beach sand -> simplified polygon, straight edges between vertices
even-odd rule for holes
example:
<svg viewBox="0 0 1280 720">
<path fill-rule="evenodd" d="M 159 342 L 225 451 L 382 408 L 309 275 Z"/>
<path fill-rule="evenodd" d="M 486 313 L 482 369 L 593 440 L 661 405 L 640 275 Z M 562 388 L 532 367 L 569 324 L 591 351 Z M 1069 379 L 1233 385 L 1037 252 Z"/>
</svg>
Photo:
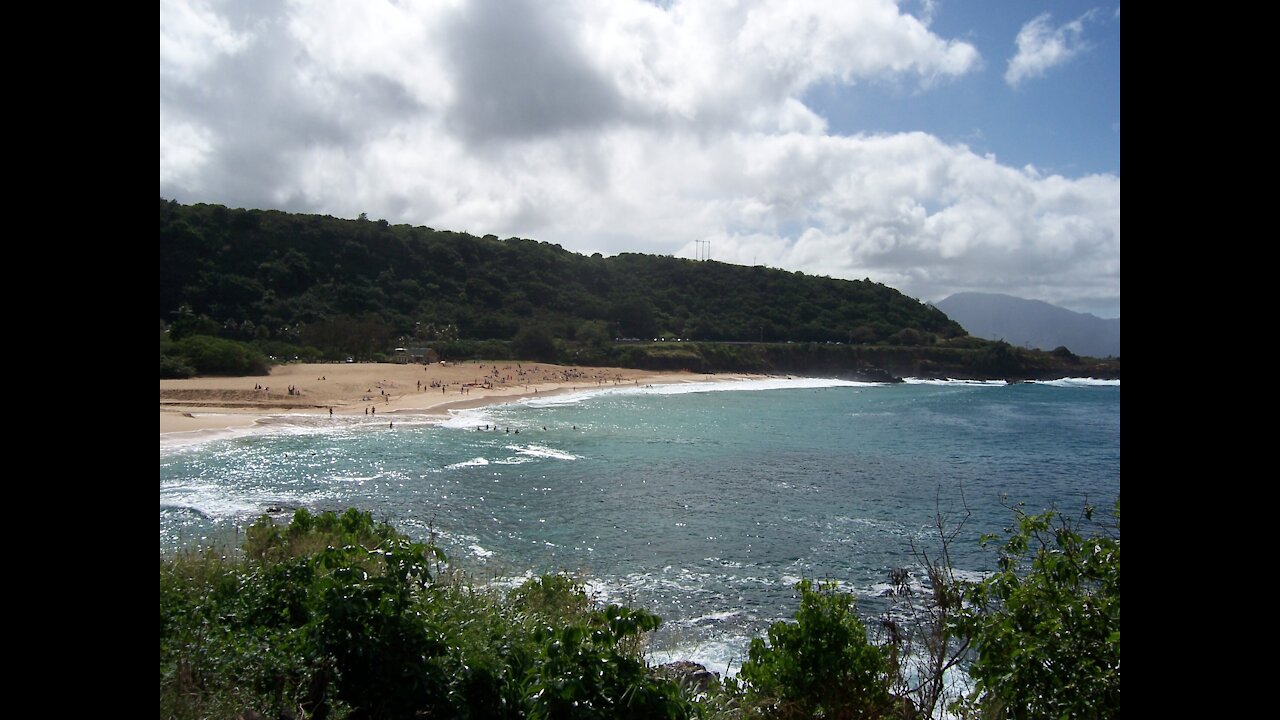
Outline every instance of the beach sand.
<svg viewBox="0 0 1280 720">
<path fill-rule="evenodd" d="M 528 396 L 560 393 L 618 385 L 651 384 L 755 377 L 747 375 L 708 375 L 686 372 L 660 372 L 623 368 L 581 367 L 510 361 L 468 361 L 448 364 L 342 363 L 278 365 L 269 376 L 233 377 L 205 377 L 160 381 L 160 434 L 252 426 L 264 416 L 285 414 L 362 415 L 376 406 L 376 414 L 425 414 L 447 416 L 447 410 L 516 401 Z M 292 385 L 297 393 L 287 392 Z"/>
</svg>

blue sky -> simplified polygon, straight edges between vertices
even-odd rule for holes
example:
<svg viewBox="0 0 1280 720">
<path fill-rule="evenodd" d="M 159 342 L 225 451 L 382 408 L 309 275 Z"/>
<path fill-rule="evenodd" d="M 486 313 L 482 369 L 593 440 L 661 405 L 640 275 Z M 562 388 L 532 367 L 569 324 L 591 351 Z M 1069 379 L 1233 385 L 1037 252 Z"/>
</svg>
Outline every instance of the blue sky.
<svg viewBox="0 0 1280 720">
<path fill-rule="evenodd" d="M 952 143 L 964 143 L 980 154 L 993 153 L 1004 164 L 1020 167 L 1030 164 L 1043 172 L 1076 175 L 1091 173 L 1120 173 L 1120 40 L 1119 5 L 1079 2 L 950 2 L 937 3 L 931 29 L 942 36 L 961 38 L 977 47 L 983 58 L 985 68 L 960 82 L 944 83 L 925 92 L 877 83 L 855 89 L 829 82 L 808 91 L 805 102 L 829 121 L 832 130 L 840 133 L 925 131 Z M 1009 59 L 1016 54 L 1017 34 L 1028 21 L 1047 13 L 1054 29 L 1084 17 L 1079 54 L 1045 70 L 1043 76 L 1023 80 L 1013 87 L 1005 79 Z"/>
<path fill-rule="evenodd" d="M 162 0 L 160 7 L 160 195 L 179 200 L 355 217 L 549 241 L 581 253 L 649 252 L 694 258 L 698 241 L 709 240 L 715 260 L 883 282 L 928 302 L 962 291 L 1003 292 L 1114 318 L 1119 316 L 1119 5 L 1081 2 L 829 0 L 398 0 L 286 2 L 282 0 Z"/>
</svg>

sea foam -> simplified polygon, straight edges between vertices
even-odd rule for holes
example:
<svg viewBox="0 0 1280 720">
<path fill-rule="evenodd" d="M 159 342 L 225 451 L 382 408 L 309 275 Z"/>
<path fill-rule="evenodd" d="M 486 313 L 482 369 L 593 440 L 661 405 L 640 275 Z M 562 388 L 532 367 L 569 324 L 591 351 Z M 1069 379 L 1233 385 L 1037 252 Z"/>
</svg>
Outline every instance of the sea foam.
<svg viewBox="0 0 1280 720">
<path fill-rule="evenodd" d="M 1035 384 L 1059 387 L 1081 387 L 1108 386 L 1119 387 L 1121 382 L 1120 379 L 1100 379 L 1085 377 L 1077 377 L 1073 378 L 1064 378 L 1056 380 L 1040 381 L 1028 381 Z"/>
<path fill-rule="evenodd" d="M 561 450 L 533 444 L 525 446 L 513 445 L 506 446 L 507 449 L 515 451 L 520 454 L 540 458 L 567 460 L 579 460 L 579 456 Z"/>
<path fill-rule="evenodd" d="M 519 403 L 536 408 L 576 405 L 593 398 L 617 396 L 660 395 L 668 396 L 715 392 L 737 392 L 792 389 L 810 389 L 840 387 L 877 387 L 887 385 L 883 383 L 855 381 L 831 378 L 788 377 L 730 380 L 685 380 L 678 382 L 641 385 L 602 386 L 598 388 L 587 388 L 566 394 L 527 398 Z"/>
<path fill-rule="evenodd" d="M 1007 385 L 1006 380 L 985 380 L 947 379 L 936 379 L 908 377 L 903 380 L 905 384 L 914 385 L 959 386 L 978 386 L 1003 387 Z"/>
</svg>

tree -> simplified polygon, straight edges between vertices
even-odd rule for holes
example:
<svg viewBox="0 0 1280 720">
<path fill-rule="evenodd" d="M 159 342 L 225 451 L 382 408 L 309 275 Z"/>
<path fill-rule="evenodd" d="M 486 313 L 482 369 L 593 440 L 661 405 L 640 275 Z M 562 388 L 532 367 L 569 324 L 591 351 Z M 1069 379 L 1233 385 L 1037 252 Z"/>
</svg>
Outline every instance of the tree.
<svg viewBox="0 0 1280 720">
<path fill-rule="evenodd" d="M 977 372 L 995 376 L 1007 376 L 1015 374 L 1022 370 L 1022 361 L 1016 349 L 1001 339 L 974 353 L 970 365 L 973 370 Z"/>
<path fill-rule="evenodd" d="M 266 360 L 254 347 L 232 340 L 198 335 L 185 338 L 174 344 L 182 362 L 201 374 L 208 375 L 264 375 L 269 373 Z"/>
<path fill-rule="evenodd" d="M 513 349 L 518 357 L 548 362 L 553 362 L 557 355 L 557 349 L 554 337 L 549 329 L 541 325 L 526 325 L 519 330 L 513 340 Z"/>
<path fill-rule="evenodd" d="M 1007 537 L 998 552 L 998 572 L 967 590 L 968 607 L 962 614 L 956 628 L 972 637 L 978 655 L 968 671 L 977 684 L 967 708 L 986 717 L 1037 718 L 1113 718 L 1120 713 L 1120 504 L 1116 501 L 1113 525 L 1095 524 L 1092 534 L 1082 534 L 1081 525 L 1094 522 L 1092 508 L 1086 506 L 1082 521 L 1075 521 L 1053 511 L 1030 515 L 1015 507 L 1019 523 L 1006 531 Z M 985 536 L 985 544 L 997 539 Z"/>
<path fill-rule="evenodd" d="M 576 332 L 575 337 L 579 342 L 590 346 L 596 349 L 604 348 L 610 343 L 610 337 L 607 325 L 601 320 L 589 320 L 580 324 Z"/>
<path fill-rule="evenodd" d="M 618 324 L 619 332 L 622 336 L 643 338 L 652 336 L 656 331 L 657 327 L 651 304 L 642 298 L 632 297 L 614 304 L 611 310 L 611 314 Z"/>
</svg>

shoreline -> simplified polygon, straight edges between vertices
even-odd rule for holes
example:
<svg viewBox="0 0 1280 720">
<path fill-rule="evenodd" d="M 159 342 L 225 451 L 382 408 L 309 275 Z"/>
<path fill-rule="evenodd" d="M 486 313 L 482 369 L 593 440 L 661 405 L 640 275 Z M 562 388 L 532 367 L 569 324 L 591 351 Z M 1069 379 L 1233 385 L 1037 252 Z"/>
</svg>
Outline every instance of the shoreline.
<svg viewBox="0 0 1280 720">
<path fill-rule="evenodd" d="M 691 382 L 714 382 L 765 378 L 770 376 L 746 373 L 705 374 L 686 371 L 650 371 L 631 368 L 585 367 L 520 362 L 469 361 L 434 365 L 378 363 L 349 363 L 295 364 L 275 366 L 268 376 L 204 377 L 160 381 L 160 439 L 262 426 L 267 419 L 345 417 L 376 415 L 449 417 L 449 411 L 517 402 L 530 398 L 616 387 Z"/>
</svg>

